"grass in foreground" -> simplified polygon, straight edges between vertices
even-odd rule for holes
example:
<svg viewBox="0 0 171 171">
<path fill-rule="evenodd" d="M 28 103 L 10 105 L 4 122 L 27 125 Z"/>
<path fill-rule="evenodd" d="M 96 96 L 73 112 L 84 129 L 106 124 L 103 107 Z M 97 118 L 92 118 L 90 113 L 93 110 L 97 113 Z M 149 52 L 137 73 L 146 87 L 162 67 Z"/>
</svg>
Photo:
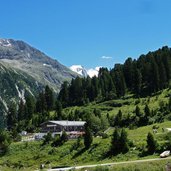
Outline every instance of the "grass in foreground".
<svg viewBox="0 0 171 171">
<path fill-rule="evenodd" d="M 6 155 L 0 157 L 0 162 L 1 170 L 5 171 L 16 170 L 23 170 L 25 171 L 30 170 L 34 170 L 40 167 L 40 164 L 44 163 L 47 169 L 50 165 L 51 167 L 62 166 L 72 166 L 90 164 L 107 163 L 112 162 L 127 161 L 143 159 L 154 158 L 158 158 L 160 154 L 156 154 L 148 156 L 140 157 L 139 147 L 144 146 L 145 148 L 146 141 L 146 137 L 149 131 L 152 131 L 153 124 L 149 126 L 145 126 L 137 129 L 132 130 L 128 130 L 128 138 L 133 141 L 135 147 L 132 147 L 128 153 L 124 154 L 120 154 L 116 156 L 110 157 L 106 155 L 110 148 L 111 136 L 110 136 L 113 131 L 109 132 L 109 137 L 105 139 L 98 137 L 94 138 L 93 143 L 88 151 L 84 149 L 83 140 L 79 148 L 75 149 L 76 140 L 70 140 L 60 147 L 55 148 L 50 145 L 42 146 L 42 141 L 34 142 L 27 142 L 11 143 L 9 150 Z M 155 138 L 157 139 L 159 143 L 162 143 L 162 137 L 165 133 L 162 132 L 162 128 L 171 127 L 171 120 L 163 123 L 157 124 L 159 126 L 158 133 L 154 134 Z M 130 167 L 134 168 L 134 166 L 132 163 Z M 119 164 L 116 168 L 120 168 Z M 135 168 L 139 166 L 138 164 Z M 142 165 L 143 168 L 143 164 Z"/>
<path fill-rule="evenodd" d="M 166 159 L 168 160 L 154 161 L 139 163 L 131 163 L 119 165 L 113 166 L 108 167 L 110 166 L 107 166 L 103 167 L 89 168 L 86 170 L 91 171 L 166 171 L 166 167 L 167 169 L 170 164 L 171 167 L 171 159 Z M 84 171 L 85 169 L 86 168 L 82 169 L 79 171 Z"/>
</svg>

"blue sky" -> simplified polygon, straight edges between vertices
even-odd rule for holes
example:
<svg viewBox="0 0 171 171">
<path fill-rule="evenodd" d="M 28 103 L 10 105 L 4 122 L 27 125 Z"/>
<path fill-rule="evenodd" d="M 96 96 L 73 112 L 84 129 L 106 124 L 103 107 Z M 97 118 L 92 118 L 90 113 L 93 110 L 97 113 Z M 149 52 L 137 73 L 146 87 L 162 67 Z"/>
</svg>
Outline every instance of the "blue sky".
<svg viewBox="0 0 171 171">
<path fill-rule="evenodd" d="M 97 66 L 102 66 L 110 68 L 114 66 L 115 63 L 123 63 L 127 57 L 137 58 L 140 55 L 149 51 L 155 50 L 165 45 L 171 46 L 171 0 L 14 0 L 0 0 L 0 38 L 12 38 L 22 40 L 41 50 L 48 55 L 56 59 L 63 64 L 67 66 L 70 66 L 74 64 L 80 64 L 88 68 L 93 68 Z"/>
</svg>

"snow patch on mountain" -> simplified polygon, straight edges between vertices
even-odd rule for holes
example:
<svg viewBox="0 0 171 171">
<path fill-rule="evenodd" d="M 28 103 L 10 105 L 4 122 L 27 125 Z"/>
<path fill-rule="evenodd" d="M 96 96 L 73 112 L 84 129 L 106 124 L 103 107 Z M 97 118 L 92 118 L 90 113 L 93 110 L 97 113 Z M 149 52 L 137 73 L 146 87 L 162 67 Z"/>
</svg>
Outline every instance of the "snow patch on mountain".
<svg viewBox="0 0 171 171">
<path fill-rule="evenodd" d="M 72 65 L 70 68 L 71 70 L 77 73 L 82 76 L 86 77 L 87 76 L 87 72 L 85 68 L 83 66 L 79 65 Z"/>
<path fill-rule="evenodd" d="M 95 69 L 91 68 L 92 69 L 85 69 L 83 66 L 79 65 L 72 65 L 70 68 L 71 70 L 75 72 L 84 77 L 87 77 L 88 76 L 92 78 L 94 76 L 98 76 L 99 71 L 100 67 L 96 67 Z"/>
<path fill-rule="evenodd" d="M 95 76 L 97 77 L 99 72 L 100 67 L 96 67 L 95 69 L 89 69 L 88 68 L 87 73 L 91 78 Z"/>
<path fill-rule="evenodd" d="M 6 102 L 3 100 L 1 96 L 0 95 L 0 100 L 3 104 L 6 110 L 7 111 L 8 111 L 8 107 Z"/>
<path fill-rule="evenodd" d="M 25 95 L 24 97 L 25 91 L 23 90 L 22 89 L 20 93 L 19 88 L 15 83 L 15 86 L 18 93 L 18 97 L 23 100 L 24 104 L 25 102 Z"/>
<path fill-rule="evenodd" d="M 8 47 L 12 46 L 9 40 L 7 39 L 0 39 L 0 45 L 6 47 L 4 46 Z"/>
</svg>

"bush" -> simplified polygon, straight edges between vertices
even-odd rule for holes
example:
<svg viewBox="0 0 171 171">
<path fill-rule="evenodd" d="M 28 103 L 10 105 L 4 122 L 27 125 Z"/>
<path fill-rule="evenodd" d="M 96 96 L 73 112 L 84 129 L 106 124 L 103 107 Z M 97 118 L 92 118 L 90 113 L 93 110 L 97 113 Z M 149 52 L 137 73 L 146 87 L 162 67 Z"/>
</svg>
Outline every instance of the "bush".
<svg viewBox="0 0 171 171">
<path fill-rule="evenodd" d="M 58 136 L 54 138 L 53 143 L 52 141 L 52 146 L 57 147 L 62 145 L 66 142 L 68 141 L 68 136 L 64 130 L 60 138 L 59 136 Z"/>
<path fill-rule="evenodd" d="M 55 137 L 51 145 L 55 147 L 61 146 L 63 144 L 60 137 L 56 136 L 58 137 Z"/>
<path fill-rule="evenodd" d="M 68 140 L 68 136 L 65 131 L 62 132 L 61 141 L 63 142 L 67 142 Z"/>
<path fill-rule="evenodd" d="M 53 138 L 52 139 L 52 134 L 49 132 L 48 131 L 47 135 L 44 136 L 43 145 L 48 144 L 51 142 Z"/>
<path fill-rule="evenodd" d="M 5 153 L 8 149 L 8 148 L 11 143 L 11 137 L 9 133 L 9 132 L 2 130 L 0 130 L 0 149 L 1 153 Z"/>
</svg>

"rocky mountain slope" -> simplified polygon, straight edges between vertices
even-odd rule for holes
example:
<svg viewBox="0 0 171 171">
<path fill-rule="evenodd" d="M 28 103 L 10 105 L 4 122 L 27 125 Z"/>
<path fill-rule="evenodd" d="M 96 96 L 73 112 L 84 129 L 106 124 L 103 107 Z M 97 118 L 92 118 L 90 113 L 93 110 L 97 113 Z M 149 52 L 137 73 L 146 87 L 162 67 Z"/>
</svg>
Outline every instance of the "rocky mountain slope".
<svg viewBox="0 0 171 171">
<path fill-rule="evenodd" d="M 34 95 L 40 91 L 45 85 L 49 85 L 55 92 L 59 92 L 60 87 L 64 80 L 68 80 L 69 81 L 78 75 L 72 71 L 58 62 L 58 61 L 51 58 L 46 55 L 40 51 L 32 47 L 26 43 L 22 41 L 16 41 L 12 39 L 0 39 L 0 103 L 1 111 L 7 111 L 9 103 L 9 101 L 25 97 L 27 93 Z"/>
<path fill-rule="evenodd" d="M 77 75 L 76 74 L 58 62 L 58 61 L 51 58 L 46 55 L 40 51 L 32 47 L 26 43 L 22 41 L 17 41 L 10 39 L 0 39 L 0 62 L 5 64 L 12 68 L 21 70 L 22 71 L 33 77 L 33 78 L 39 82 L 44 85 L 47 84 L 52 87 L 53 87 L 55 91 L 59 91 L 60 86 L 63 81 L 66 80 L 70 80 L 70 79 L 75 77 Z"/>
</svg>

